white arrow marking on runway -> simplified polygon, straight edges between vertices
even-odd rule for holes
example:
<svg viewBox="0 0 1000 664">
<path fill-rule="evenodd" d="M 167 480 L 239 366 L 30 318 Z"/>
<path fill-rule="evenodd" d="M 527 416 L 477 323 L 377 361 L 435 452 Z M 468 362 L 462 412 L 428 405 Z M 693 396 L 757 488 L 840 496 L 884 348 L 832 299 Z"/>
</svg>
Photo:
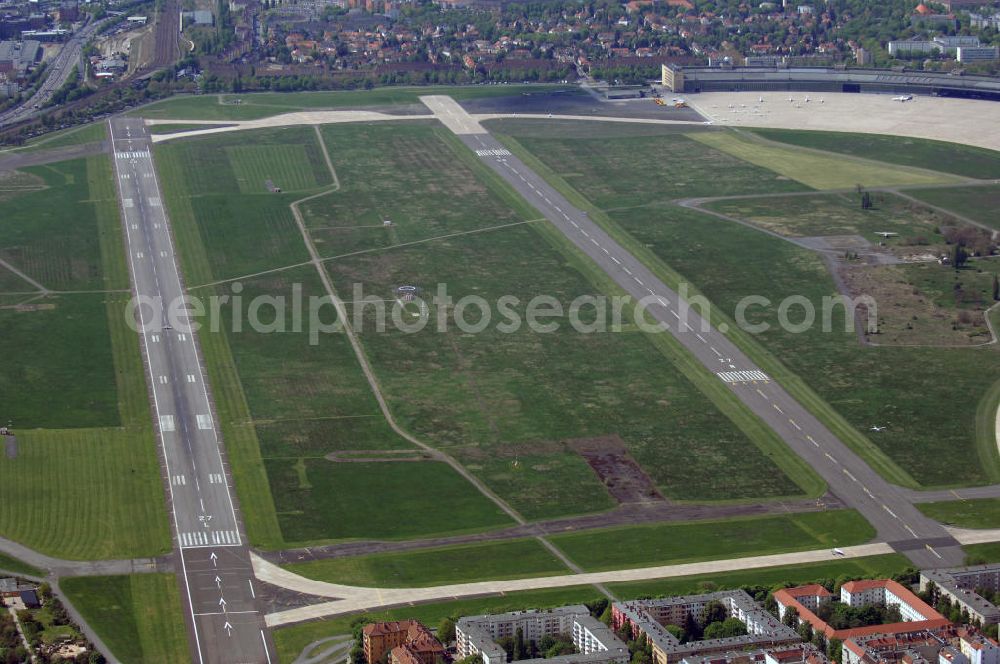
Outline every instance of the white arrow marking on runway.
<svg viewBox="0 0 1000 664">
<path fill-rule="evenodd" d="M 226 612 L 227 601 L 223 598 L 225 597 L 220 597 L 219 604 L 220 607 L 222 607 L 223 612 Z"/>
<path fill-rule="evenodd" d="M 218 557 L 216 553 L 213 551 L 210 556 L 210 560 L 213 562 L 213 566 L 217 568 L 217 561 Z"/>
<path fill-rule="evenodd" d="M 216 574 L 215 581 L 217 585 L 217 588 L 221 589 L 221 578 L 217 575 Z"/>
<path fill-rule="evenodd" d="M 225 629 L 227 633 L 227 637 L 231 637 L 231 632 L 233 628 L 231 624 L 227 621 L 226 621 L 223 628 Z"/>
</svg>

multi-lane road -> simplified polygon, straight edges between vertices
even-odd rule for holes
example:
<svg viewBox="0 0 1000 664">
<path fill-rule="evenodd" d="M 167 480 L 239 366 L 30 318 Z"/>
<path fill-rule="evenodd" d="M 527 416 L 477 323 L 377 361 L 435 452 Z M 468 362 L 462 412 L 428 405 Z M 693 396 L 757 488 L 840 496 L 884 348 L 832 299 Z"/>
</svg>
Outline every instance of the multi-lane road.
<svg viewBox="0 0 1000 664">
<path fill-rule="evenodd" d="M 184 293 L 167 216 L 153 163 L 150 137 L 141 119 L 116 118 L 110 121 L 110 138 L 135 300 L 148 303 L 137 308 L 136 319 L 139 326 L 154 419 L 160 443 L 182 593 L 195 662 L 270 662 L 273 650 L 260 607 L 244 531 L 231 486 L 231 482 L 194 333 L 183 316 L 169 316 L 171 303 L 178 302 Z"/>
<path fill-rule="evenodd" d="M 43 83 L 32 97 L 20 105 L 0 114 L 0 126 L 11 124 L 21 121 L 41 112 L 40 108 L 46 104 L 51 98 L 53 93 L 65 84 L 74 67 L 81 62 L 82 48 L 98 29 L 100 22 L 92 21 L 75 33 L 48 65 L 49 70 Z"/>
<path fill-rule="evenodd" d="M 964 554 L 956 541 L 939 524 L 923 515 L 896 487 L 888 483 L 802 406 L 781 386 L 756 366 L 728 337 L 686 305 L 680 297 L 582 211 L 578 209 L 488 133 L 473 117 L 448 96 L 428 96 L 421 99 L 458 138 L 557 227 L 575 246 L 594 261 L 628 294 L 647 305 L 649 322 L 657 321 L 771 428 L 828 483 L 830 490 L 848 506 L 857 509 L 877 530 L 879 537 L 921 567 L 938 567 L 963 564 Z"/>
</svg>

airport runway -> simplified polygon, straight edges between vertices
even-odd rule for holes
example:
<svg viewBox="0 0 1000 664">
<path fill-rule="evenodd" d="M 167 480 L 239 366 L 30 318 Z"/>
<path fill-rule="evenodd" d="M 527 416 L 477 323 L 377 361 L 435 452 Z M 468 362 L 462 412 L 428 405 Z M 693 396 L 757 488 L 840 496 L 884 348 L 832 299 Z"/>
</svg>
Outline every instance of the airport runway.
<svg viewBox="0 0 1000 664">
<path fill-rule="evenodd" d="M 151 304 L 139 308 L 140 334 L 155 422 L 160 443 L 182 593 L 194 662 L 270 662 L 273 649 L 256 596 L 255 583 L 243 526 L 239 516 L 194 333 L 188 329 L 183 315 L 173 324 L 164 313 L 183 293 L 171 232 L 152 158 L 150 137 L 141 119 L 116 118 L 110 121 L 110 137 L 134 294 Z"/>
<path fill-rule="evenodd" d="M 421 98 L 443 124 L 559 229 L 574 245 L 598 264 L 625 292 L 647 305 L 647 317 L 660 323 L 691 353 L 785 441 L 790 448 L 818 472 L 829 485 L 829 489 L 849 507 L 856 509 L 876 528 L 879 537 L 923 569 L 962 565 L 965 553 L 944 527 L 923 515 L 895 486 L 889 484 L 745 355 L 725 335 L 692 310 L 675 293 L 580 210 L 576 208 L 494 138 L 454 100 L 446 96 L 429 96 Z"/>
</svg>

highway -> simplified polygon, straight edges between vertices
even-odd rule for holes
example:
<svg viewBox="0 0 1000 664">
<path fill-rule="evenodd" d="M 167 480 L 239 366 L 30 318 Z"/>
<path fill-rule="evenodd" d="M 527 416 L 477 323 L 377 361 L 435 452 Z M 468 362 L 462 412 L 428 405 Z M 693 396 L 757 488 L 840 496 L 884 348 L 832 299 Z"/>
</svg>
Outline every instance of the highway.
<svg viewBox="0 0 1000 664">
<path fill-rule="evenodd" d="M 173 324 L 163 312 L 184 293 L 168 220 L 153 163 L 149 133 L 140 119 L 116 118 L 109 122 L 113 159 L 134 295 L 151 303 L 137 312 L 154 421 L 159 439 L 182 594 L 194 662 L 270 662 L 273 649 L 259 605 L 245 534 L 231 486 L 230 477 L 195 336 L 182 314 Z"/>
<path fill-rule="evenodd" d="M 49 70 L 43 83 L 33 96 L 22 104 L 6 111 L 0 115 L 0 126 L 11 124 L 27 119 L 34 115 L 43 112 L 36 107 L 44 106 L 50 99 L 53 93 L 61 87 L 67 80 L 74 66 L 81 62 L 82 48 L 98 29 L 100 21 L 92 21 L 74 34 L 48 66 Z"/>
<path fill-rule="evenodd" d="M 713 327 L 674 292 L 579 209 L 575 207 L 493 137 L 455 101 L 446 96 L 426 96 L 420 98 L 467 147 L 534 206 L 581 251 L 589 257 L 635 300 L 646 303 L 648 318 L 661 324 L 695 357 L 785 441 L 791 450 L 812 466 L 829 485 L 829 489 L 849 507 L 856 509 L 877 529 L 878 537 L 919 567 L 928 568 L 962 565 L 965 556 L 957 542 L 940 524 L 924 516 L 898 488 L 888 483 L 755 364 L 720 331 Z"/>
</svg>

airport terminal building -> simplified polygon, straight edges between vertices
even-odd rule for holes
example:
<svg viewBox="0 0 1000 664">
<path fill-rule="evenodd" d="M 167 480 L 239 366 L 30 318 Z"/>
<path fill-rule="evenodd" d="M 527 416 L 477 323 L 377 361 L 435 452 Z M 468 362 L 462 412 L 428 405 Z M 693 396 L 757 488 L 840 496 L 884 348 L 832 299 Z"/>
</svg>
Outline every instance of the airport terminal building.
<svg viewBox="0 0 1000 664">
<path fill-rule="evenodd" d="M 996 100 L 1000 102 L 1000 79 L 981 76 L 969 76 L 937 72 L 811 67 L 684 67 L 666 63 L 662 68 L 662 85 L 674 92 L 692 93 L 705 92 L 780 91 L 913 94 Z"/>
</svg>

